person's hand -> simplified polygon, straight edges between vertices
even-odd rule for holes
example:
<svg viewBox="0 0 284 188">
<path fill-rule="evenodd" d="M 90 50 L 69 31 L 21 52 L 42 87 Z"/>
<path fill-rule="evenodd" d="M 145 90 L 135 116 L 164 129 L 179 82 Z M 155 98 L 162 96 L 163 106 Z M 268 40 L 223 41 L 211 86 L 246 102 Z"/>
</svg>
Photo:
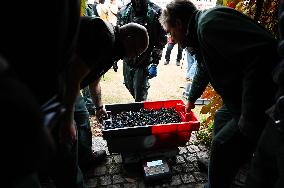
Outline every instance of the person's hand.
<svg viewBox="0 0 284 188">
<path fill-rule="evenodd" d="M 74 119 L 72 114 L 67 114 L 69 113 L 65 114 L 60 124 L 59 135 L 59 142 L 62 144 L 68 144 L 73 145 L 76 141 L 76 132 L 75 123 L 73 119 Z"/>
<path fill-rule="evenodd" d="M 157 65 L 155 64 L 150 64 L 148 68 L 148 75 L 150 79 L 157 76 Z"/>
<path fill-rule="evenodd" d="M 97 110 L 96 111 L 96 118 L 101 122 L 104 117 L 107 117 L 107 110 L 106 112 L 105 108 L 101 108 Z"/>
<path fill-rule="evenodd" d="M 195 104 L 190 102 L 191 101 L 187 101 L 185 109 L 186 112 L 190 112 L 191 110 L 195 108 Z"/>
</svg>

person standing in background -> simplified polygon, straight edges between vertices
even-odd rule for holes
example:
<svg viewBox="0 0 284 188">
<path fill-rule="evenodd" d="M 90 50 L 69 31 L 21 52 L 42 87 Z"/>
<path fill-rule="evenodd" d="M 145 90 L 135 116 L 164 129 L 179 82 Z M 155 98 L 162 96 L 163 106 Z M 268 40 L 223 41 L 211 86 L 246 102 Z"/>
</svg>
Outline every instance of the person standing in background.
<svg viewBox="0 0 284 188">
<path fill-rule="evenodd" d="M 168 36 L 167 43 L 167 47 L 165 57 L 166 62 L 165 60 L 164 65 L 168 65 L 170 62 L 170 58 L 172 50 L 176 44 L 173 40 L 171 36 L 170 37 L 170 33 Z M 178 47 L 178 51 L 176 59 L 176 66 L 180 66 L 180 61 L 182 57 L 182 54 L 183 50 L 179 45 Z"/>
<path fill-rule="evenodd" d="M 163 49 L 166 43 L 166 33 L 159 22 L 159 18 L 162 10 L 159 6 L 150 1 L 146 0 L 133 0 L 124 6 L 123 6 L 118 14 L 118 25 L 121 26 L 131 22 L 137 23 L 142 25 L 146 27 L 149 34 L 149 45 L 146 51 L 142 54 L 133 58 L 127 58 L 123 59 L 123 69 L 124 83 L 126 87 L 137 103 L 138 102 L 147 100 L 148 90 L 150 86 L 148 80 L 152 78 L 157 76 L 157 66 L 162 55 Z"/>
</svg>

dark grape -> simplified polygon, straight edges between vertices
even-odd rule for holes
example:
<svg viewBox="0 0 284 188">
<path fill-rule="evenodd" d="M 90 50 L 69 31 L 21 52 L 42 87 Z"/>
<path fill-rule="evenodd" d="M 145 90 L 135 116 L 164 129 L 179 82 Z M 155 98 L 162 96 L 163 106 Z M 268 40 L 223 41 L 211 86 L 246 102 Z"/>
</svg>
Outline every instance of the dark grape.
<svg viewBox="0 0 284 188">
<path fill-rule="evenodd" d="M 158 110 L 150 109 L 141 109 L 137 111 L 124 111 L 120 113 L 116 114 L 111 114 L 109 120 L 104 121 L 104 129 L 111 129 L 127 127 L 142 126 L 149 125 L 164 124 L 173 123 L 177 123 L 181 122 L 180 116 L 179 115 L 174 108 L 162 108 Z"/>
</svg>

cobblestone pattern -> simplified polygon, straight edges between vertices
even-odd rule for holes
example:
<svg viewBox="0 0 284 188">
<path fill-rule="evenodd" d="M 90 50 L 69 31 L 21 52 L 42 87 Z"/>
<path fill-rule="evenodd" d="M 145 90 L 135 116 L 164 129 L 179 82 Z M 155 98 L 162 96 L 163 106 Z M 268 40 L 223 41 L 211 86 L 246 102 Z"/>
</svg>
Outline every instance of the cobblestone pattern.
<svg viewBox="0 0 284 188">
<path fill-rule="evenodd" d="M 133 170 L 129 171 L 122 162 L 122 158 L 120 154 L 110 154 L 108 151 L 108 155 L 106 161 L 88 172 L 85 178 L 85 182 L 88 188 L 158 188 L 203 188 L 205 183 L 207 182 L 207 173 L 202 173 L 198 167 L 197 162 L 198 158 L 209 158 L 209 149 L 202 145 L 195 145 L 194 143 L 196 139 L 193 133 L 190 141 L 183 147 L 179 147 L 179 152 L 173 161 L 170 162 L 172 175 L 172 178 L 165 183 L 159 182 L 155 185 L 150 186 L 145 184 L 142 174 L 142 166 L 138 166 Z M 248 168 L 248 164 L 242 168 L 237 176 L 235 181 L 231 187 L 232 188 L 239 188 L 243 187 L 247 172 Z M 96 137 L 93 141 L 93 145 L 95 150 L 99 150 L 103 149 L 107 151 L 107 147 L 106 141 L 101 138 L 103 137 Z M 43 188 L 56 188 L 50 183 L 43 184 Z"/>
<path fill-rule="evenodd" d="M 164 183 L 160 182 L 155 185 L 146 185 L 143 178 L 142 173 L 142 166 L 137 168 L 136 169 L 136 173 L 130 172 L 128 170 L 123 163 L 122 159 L 120 154 L 112 154 L 108 153 L 106 162 L 97 167 L 89 172 L 86 177 L 86 181 L 87 187 L 92 188 L 96 187 L 119 188 L 160 188 L 164 187 L 169 188 L 202 188 L 204 184 L 207 180 L 207 174 L 201 173 L 198 167 L 197 162 L 198 157 L 208 158 L 208 149 L 203 146 L 197 146 L 193 143 L 195 139 L 194 135 L 192 135 L 191 140 L 187 145 L 183 147 L 179 147 L 179 153 L 170 164 L 171 164 L 171 168 L 172 176 L 171 180 Z M 96 150 L 102 149 L 106 149 L 106 144 L 100 137 L 95 139 L 93 145 L 97 148 L 93 148 Z"/>
</svg>

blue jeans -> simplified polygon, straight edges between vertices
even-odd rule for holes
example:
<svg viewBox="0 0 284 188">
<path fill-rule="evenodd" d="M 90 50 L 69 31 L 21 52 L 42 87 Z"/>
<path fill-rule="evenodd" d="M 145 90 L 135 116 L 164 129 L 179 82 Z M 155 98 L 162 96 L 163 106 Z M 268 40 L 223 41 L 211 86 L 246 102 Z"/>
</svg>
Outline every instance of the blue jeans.
<svg viewBox="0 0 284 188">
<path fill-rule="evenodd" d="M 187 53 L 187 60 L 188 66 L 187 64 L 186 78 L 187 78 L 192 80 L 195 74 L 196 70 L 197 62 L 195 58 L 195 55 L 191 55 L 188 51 Z"/>
</svg>

